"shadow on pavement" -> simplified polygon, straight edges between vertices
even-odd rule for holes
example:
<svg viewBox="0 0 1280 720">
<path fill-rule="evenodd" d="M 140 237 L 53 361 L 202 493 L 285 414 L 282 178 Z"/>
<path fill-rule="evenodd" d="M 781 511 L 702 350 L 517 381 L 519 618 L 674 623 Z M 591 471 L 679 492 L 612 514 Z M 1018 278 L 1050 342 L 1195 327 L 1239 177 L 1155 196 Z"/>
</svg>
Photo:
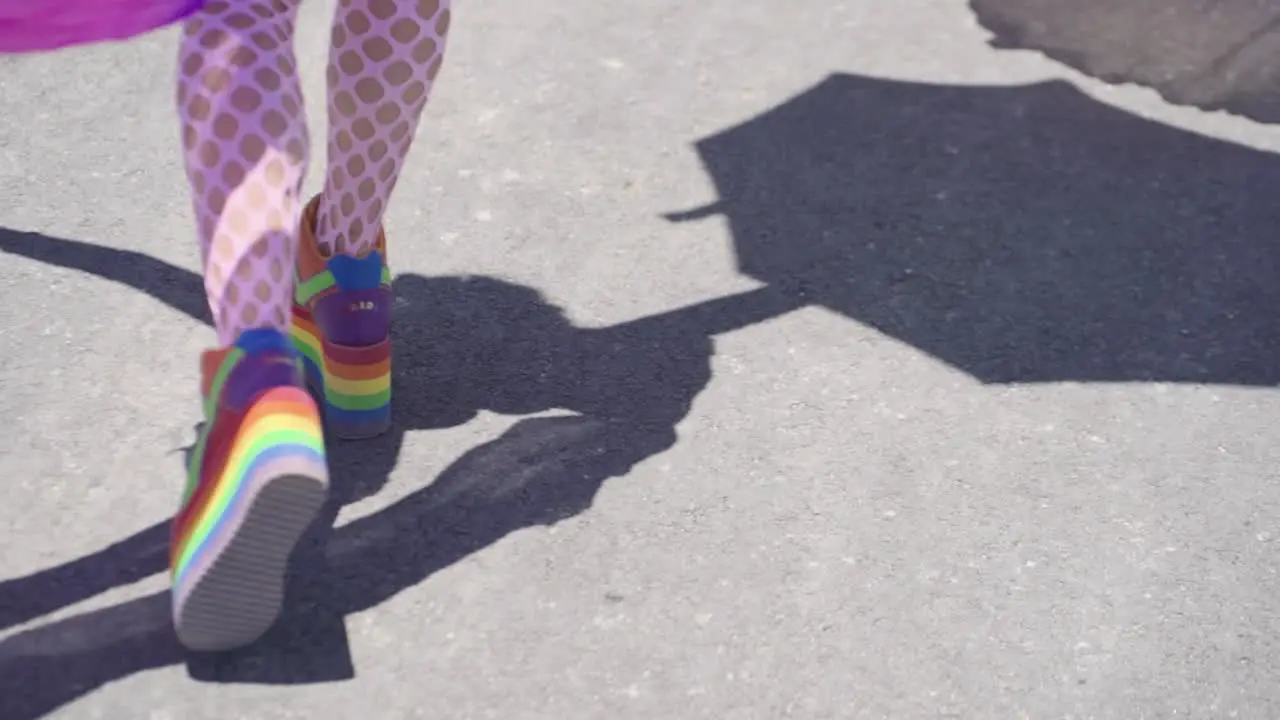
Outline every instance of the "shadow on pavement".
<svg viewBox="0 0 1280 720">
<path fill-rule="evenodd" d="M 1033 50 L 1111 84 L 1135 83 L 1155 89 L 1169 102 L 1238 114 L 1261 123 L 1280 122 L 1280 67 L 1273 61 L 1280 49 L 1280 10 L 1275 3 L 1246 0 L 1218 0 L 1209 4 L 1198 0 L 1082 0 L 1064 3 L 1057 0 L 968 0 L 980 24 L 994 35 L 989 44 L 996 48 Z"/>
<path fill-rule="evenodd" d="M 1273 386 L 1280 382 L 1280 284 L 1277 272 L 1280 206 L 1272 197 L 1280 179 L 1280 162 L 1271 154 L 1162 125 L 1097 102 L 1063 81 L 1004 87 L 926 85 L 838 74 L 760 116 L 699 142 L 696 147 L 720 195 L 712 205 L 670 217 L 687 220 L 721 213 L 728 220 L 742 273 L 896 337 L 985 383 L 1154 381 Z"/>
<path fill-rule="evenodd" d="M 353 675 L 343 627 L 344 615 L 370 607 L 519 528 L 555 522 L 589 508 L 601 484 L 675 443 L 675 426 L 709 378 L 714 336 L 810 305 L 824 306 L 911 344 L 986 383 L 1165 381 L 1268 386 L 1280 381 L 1276 349 L 1279 292 L 1272 241 L 1280 211 L 1269 195 L 1280 183 L 1280 164 L 1269 154 L 1164 126 L 1097 103 L 1063 82 L 1011 87 L 949 87 L 836 75 L 772 110 L 696 145 L 721 197 L 708 206 L 667 216 L 677 222 L 726 215 L 743 272 L 765 287 L 603 329 L 577 329 L 533 290 L 492 279 L 403 276 L 396 281 L 395 432 L 374 442 L 333 446 L 334 496 L 327 516 L 298 552 L 283 620 L 263 641 L 242 652 L 210 657 L 186 656 L 173 638 L 163 594 L 27 630 L 0 643 L 0 697 L 7 717 L 33 717 L 134 672 L 185 661 L 194 677 L 220 681 L 293 683 L 343 679 Z M 112 587 L 165 570 L 163 523 L 92 556 L 32 576 L 0 582 L 0 627 L 30 620 Z M 338 507 L 380 489 L 397 460 L 404 432 L 461 424 L 483 409 L 521 416 L 562 408 L 573 416 L 524 418 L 500 437 L 465 454 L 431 484 L 379 513 L 331 530 Z M 198 277 L 146 256 L 29 234 L 0 231 L 0 250 L 90 273 L 141 290 L 203 322 L 208 318 Z"/>
<path fill-rule="evenodd" d="M 6 718 L 37 717 L 104 684 L 142 670 L 185 662 L 192 677 L 219 682 L 296 683 L 338 680 L 354 676 L 345 634 L 344 617 L 375 605 L 517 529 L 556 522 L 588 509 L 603 482 L 675 443 L 675 427 L 709 379 L 713 335 L 782 314 L 796 307 L 793 299 L 767 289 L 755 290 L 602 329 L 578 329 L 534 290 L 494 279 L 403 275 L 396 279 L 394 386 L 396 420 L 394 432 L 372 441 L 330 444 L 333 486 L 329 505 L 295 555 L 283 619 L 264 639 L 246 650 L 215 655 L 190 655 L 180 648 L 170 626 L 166 592 L 31 629 L 0 642 L 0 715 Z M 0 582 L 0 629 L 26 622 L 116 587 L 166 571 L 168 522 L 151 527 L 93 555 L 26 577 Z M 497 439 L 467 452 L 425 488 L 379 512 L 332 530 L 339 508 L 378 491 L 396 465 L 405 432 L 459 425 L 482 410 L 520 416 L 561 409 L 574 414 L 523 418 Z M 144 255 L 34 234 L 0 230 L 0 250 L 83 271 L 134 287 L 204 322 L 208 317 L 198 276 Z"/>
</svg>

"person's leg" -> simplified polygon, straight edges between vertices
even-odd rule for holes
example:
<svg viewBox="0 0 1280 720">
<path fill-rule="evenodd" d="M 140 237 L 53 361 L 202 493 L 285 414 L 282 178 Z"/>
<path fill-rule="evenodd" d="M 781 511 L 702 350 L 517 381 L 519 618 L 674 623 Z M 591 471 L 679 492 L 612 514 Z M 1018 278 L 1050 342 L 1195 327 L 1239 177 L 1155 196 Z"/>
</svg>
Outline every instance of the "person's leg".
<svg viewBox="0 0 1280 720">
<path fill-rule="evenodd" d="M 324 188 L 318 214 L 317 240 L 325 254 L 362 255 L 376 245 L 383 217 L 442 63 L 451 16 L 450 0 L 341 0 L 335 19 L 327 76 L 328 94 L 328 158 Z"/>
<path fill-rule="evenodd" d="M 221 348 L 205 352 L 201 363 L 205 421 L 192 456 L 182 507 L 174 521 L 171 555 L 175 624 L 180 640 L 194 649 L 215 650 L 250 643 L 267 630 L 280 610 L 285 563 L 295 542 L 323 501 L 328 479 L 318 410 L 302 383 L 299 359 L 288 340 L 300 207 L 298 195 L 307 164 L 308 138 L 292 46 L 298 0 L 212 0 L 185 24 L 181 45 L 177 101 L 209 303 Z"/>
<path fill-rule="evenodd" d="M 292 287 L 290 274 L 296 251 L 300 186 L 307 167 L 309 143 L 291 43 L 298 0 L 212 0 L 185 27 L 180 56 L 178 98 L 187 171 L 191 185 L 205 274 L 205 285 L 220 343 L 231 345 L 243 330 L 264 327 L 287 330 Z"/>
<path fill-rule="evenodd" d="M 293 334 L 317 386 L 323 386 L 328 425 L 336 436 L 352 438 L 376 435 L 390 426 L 390 285 L 383 217 L 442 62 L 451 15 L 450 0 L 339 0 L 332 30 L 327 80 L 328 96 L 328 152 L 324 188 L 304 213 Z"/>
</svg>

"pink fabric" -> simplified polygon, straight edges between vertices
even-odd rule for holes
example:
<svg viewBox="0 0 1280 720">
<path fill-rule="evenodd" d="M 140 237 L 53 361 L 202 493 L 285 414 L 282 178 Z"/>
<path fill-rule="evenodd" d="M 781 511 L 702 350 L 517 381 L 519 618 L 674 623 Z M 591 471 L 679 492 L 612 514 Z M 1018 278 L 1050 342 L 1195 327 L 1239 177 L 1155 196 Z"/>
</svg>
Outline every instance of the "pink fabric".
<svg viewBox="0 0 1280 720">
<path fill-rule="evenodd" d="M 179 21 L 192 14 L 203 5 L 203 0 L 0 0 L 0 53 L 23 53 L 49 51 L 79 45 L 128 39 Z"/>
</svg>

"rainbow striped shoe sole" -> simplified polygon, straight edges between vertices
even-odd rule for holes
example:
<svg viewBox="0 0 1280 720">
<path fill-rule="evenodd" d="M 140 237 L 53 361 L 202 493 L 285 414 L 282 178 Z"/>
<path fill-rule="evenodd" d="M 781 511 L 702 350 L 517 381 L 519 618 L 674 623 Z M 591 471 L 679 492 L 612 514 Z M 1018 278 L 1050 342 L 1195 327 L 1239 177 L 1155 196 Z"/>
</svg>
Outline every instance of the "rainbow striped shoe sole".
<svg viewBox="0 0 1280 720">
<path fill-rule="evenodd" d="M 291 352 L 248 354 L 238 347 L 224 360 L 207 397 L 220 399 L 206 408 L 206 424 L 195 449 L 183 508 L 174 521 L 171 555 L 174 624 L 180 641 L 194 651 L 220 651 L 251 644 L 269 629 L 280 613 L 288 560 L 296 544 L 326 500 L 328 477 L 321 420 L 314 400 L 299 383 L 297 357 Z M 287 346 L 281 333 L 275 333 L 279 343 Z"/>
<path fill-rule="evenodd" d="M 345 346 L 328 341 L 305 308 L 295 305 L 291 332 L 294 345 L 302 356 L 308 385 L 323 403 L 326 424 L 333 435 L 343 439 L 363 439 L 383 434 L 391 426 L 391 343 L 389 338 L 368 346 Z"/>
<path fill-rule="evenodd" d="M 328 431 L 335 437 L 345 439 L 369 438 L 384 433 L 391 426 L 391 277 L 381 250 L 374 250 L 362 257 L 339 255 L 325 259 L 313 258 L 308 263 L 318 269 L 308 279 L 296 279 L 291 335 L 295 348 L 302 357 L 308 383 L 321 403 Z"/>
</svg>

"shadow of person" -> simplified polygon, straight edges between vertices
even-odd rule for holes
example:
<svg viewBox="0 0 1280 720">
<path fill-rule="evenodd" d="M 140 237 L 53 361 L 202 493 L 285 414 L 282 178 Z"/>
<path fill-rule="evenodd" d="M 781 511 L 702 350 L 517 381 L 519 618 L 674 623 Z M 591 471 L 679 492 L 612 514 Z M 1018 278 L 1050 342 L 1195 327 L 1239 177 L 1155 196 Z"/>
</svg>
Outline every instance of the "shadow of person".
<svg viewBox="0 0 1280 720">
<path fill-rule="evenodd" d="M 333 445 L 334 499 L 295 563 L 284 618 L 262 643 L 239 653 L 190 660 L 191 674 L 215 680 L 302 682 L 351 676 L 341 618 L 380 602 L 517 528 L 549 523 L 589 507 L 603 482 L 673 444 L 676 424 L 709 378 L 714 336 L 812 304 L 821 305 L 903 340 L 986 383 L 1164 381 L 1268 386 L 1278 382 L 1275 261 L 1270 242 L 1280 208 L 1263 199 L 1280 178 L 1280 164 L 1269 154 L 1164 126 L 1099 104 L 1063 82 L 1010 87 L 949 87 L 836 75 L 769 112 L 697 144 L 719 193 L 715 204 L 668 217 L 682 222 L 721 213 L 728 219 L 741 270 L 765 287 L 602 329 L 575 328 L 534 291 L 487 278 L 397 278 L 395 385 L 397 429 L 372 443 Z M 185 658 L 173 642 L 162 595 L 26 631 L 0 642 L 0 694 L 14 718 L 59 706 L 108 681 Z M 525 418 L 495 440 L 465 454 L 432 483 L 378 513 L 330 531 L 338 506 L 378 490 L 396 463 L 405 431 L 456 425 L 482 410 L 521 415 L 563 410 L 567 416 Z M 0 231 L 0 251 L 69 266 L 136 288 L 204 321 L 199 278 L 150 258 L 63 240 Z M 36 576 L 0 583 L 0 605 L 48 592 L 54 600 L 25 602 L 27 616 L 65 606 L 126 577 L 163 570 L 163 556 L 128 557 L 149 543 L 136 537 L 114 547 L 105 565 L 95 555 Z M 90 578 L 84 588 L 48 586 L 40 578 Z"/>
<path fill-rule="evenodd" d="M 258 644 L 229 654 L 195 655 L 182 652 L 169 625 L 167 595 L 163 593 L 24 631 L 0 642 L 0 693 L 4 717 L 36 717 L 111 681 L 145 669 L 185 662 L 192 677 L 214 681 L 290 683 L 336 680 L 353 676 L 344 617 L 372 606 L 520 528 L 553 523 L 588 509 L 605 479 L 625 475 L 635 464 L 672 446 L 677 425 L 709 378 L 714 335 L 780 315 L 796 307 L 794 299 L 764 287 L 604 328 L 579 329 L 532 289 L 485 277 L 428 278 L 407 274 L 395 280 L 393 387 L 397 419 L 391 433 L 371 441 L 330 444 L 333 489 L 322 517 L 303 541 L 292 563 L 283 618 Z M 29 576 L 0 583 L 0 627 L 11 626 L 165 570 L 167 523 L 160 523 L 93 555 Z M 0 230 L 0 251 L 72 267 L 133 287 L 204 321 L 200 278 L 148 256 L 72 241 Z M 396 465 L 406 432 L 458 425 L 484 411 L 525 417 L 494 440 L 464 454 L 429 485 L 381 511 L 333 530 L 340 507 L 379 491 Z"/>
<path fill-rule="evenodd" d="M 1280 206 L 1269 198 L 1280 179 L 1280 163 L 1274 155 L 1159 124 L 1096 102 L 1063 81 L 1004 87 L 950 87 L 839 74 L 742 124 L 697 142 L 697 150 L 720 198 L 706 207 L 667 216 L 680 222 L 723 213 L 731 231 L 742 273 L 903 340 L 985 383 L 1158 381 L 1273 386 L 1280 381 L 1280 287 L 1275 239 L 1280 228 Z"/>
<path fill-rule="evenodd" d="M 168 593 L 163 592 L 27 630 L 0 642 L 0 716 L 17 720 L 39 717 L 103 685 L 141 671 L 187 662 L 190 674 L 199 679 L 280 684 L 339 680 L 353 676 L 342 618 L 374 606 L 436 572 L 522 528 L 551 524 L 589 509 L 604 480 L 625 474 L 634 463 L 671 446 L 675 433 L 639 427 L 623 421 L 574 415 L 521 419 L 498 438 L 464 454 L 432 484 L 378 512 L 337 529 L 318 553 L 304 552 L 296 556 L 283 618 L 262 640 L 249 648 L 219 655 L 190 655 L 181 648 L 172 630 Z"/>
</svg>

